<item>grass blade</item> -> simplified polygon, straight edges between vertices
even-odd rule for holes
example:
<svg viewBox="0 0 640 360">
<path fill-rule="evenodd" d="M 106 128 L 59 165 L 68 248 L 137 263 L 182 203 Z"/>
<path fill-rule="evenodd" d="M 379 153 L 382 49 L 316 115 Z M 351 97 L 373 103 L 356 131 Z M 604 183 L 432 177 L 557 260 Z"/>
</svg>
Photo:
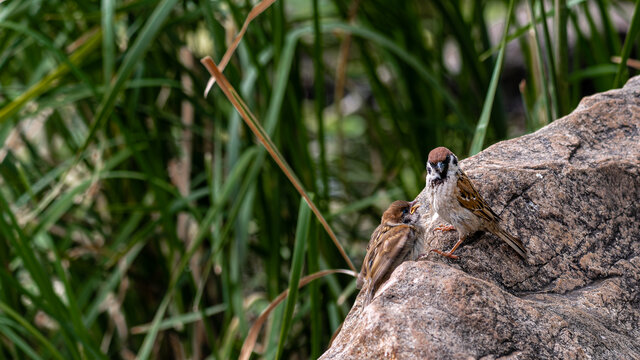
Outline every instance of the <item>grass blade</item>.
<svg viewBox="0 0 640 360">
<path fill-rule="evenodd" d="M 322 333 L 321 330 L 321 306 L 319 284 L 313 281 L 309 286 L 310 315 L 311 319 L 310 323 L 311 327 L 310 331 L 311 343 L 311 347 L 310 358 L 316 359 L 320 357 Z M 307 260 L 307 268 L 309 273 L 315 273 L 319 271 L 319 261 L 318 256 L 319 252 L 318 247 L 318 238 L 321 233 L 321 229 L 318 227 L 316 222 L 312 222 L 308 241 Z"/>
<path fill-rule="evenodd" d="M 320 175 L 322 186 L 321 198 L 322 202 L 327 201 L 329 183 L 328 176 L 326 153 L 324 123 L 323 118 L 325 89 L 324 88 L 324 71 L 323 62 L 322 39 L 322 32 L 320 26 L 320 17 L 318 3 L 319 0 L 313 0 L 313 11 L 314 45 L 313 59 L 314 67 L 314 83 L 315 101 L 314 101 L 318 131 L 318 139 L 320 150 Z"/>
<path fill-rule="evenodd" d="M 505 22 L 505 27 L 500 49 L 494 68 L 489 87 L 485 100 L 480 118 L 478 122 L 471 146 L 470 155 L 474 155 L 481 151 L 482 149 L 492 109 L 500 75 L 501 73 L 509 28 L 514 7 L 514 0 L 510 0 Z"/>
<path fill-rule="evenodd" d="M 233 42 L 230 47 L 226 50 L 224 55 L 219 64 L 220 71 L 224 71 L 231 57 L 235 51 L 247 30 L 250 23 L 263 12 L 271 6 L 276 0 L 263 0 L 255 5 L 252 9 L 247 16 L 241 29 L 238 33 L 234 38 Z M 204 97 L 206 97 L 214 84 L 215 84 L 215 77 L 211 77 L 208 82 L 204 93 Z"/>
<path fill-rule="evenodd" d="M 277 296 L 260 315 L 251 328 L 243 344 L 239 358 L 241 360 L 248 360 L 255 346 L 260 329 L 271 313 L 283 300 L 287 298 L 289 291 L 288 289 Z M 330 275 L 339 273 L 354 276 L 352 277 L 357 277 L 357 272 L 355 271 L 343 269 L 334 269 L 332 270 L 325 270 L 303 277 L 300 281 L 298 287 L 299 288 L 304 286 L 310 282 L 319 278 Z"/>
<path fill-rule="evenodd" d="M 535 63 L 538 65 L 538 72 L 540 75 L 539 83 L 542 88 L 542 95 L 541 95 L 543 106 L 546 110 L 547 120 L 546 118 L 546 123 L 551 122 L 554 118 L 550 104 L 549 97 L 550 91 L 548 88 L 548 83 L 545 75 L 549 74 L 545 70 L 544 62 L 542 54 L 545 52 L 542 48 L 538 31 L 538 27 L 534 25 L 533 27 L 535 48 L 534 49 L 537 60 Z M 527 0 L 530 21 L 534 24 L 534 13 L 533 0 Z M 540 120 L 536 123 L 540 124 Z M 546 22 L 546 19 L 542 20 Z M 533 115 L 537 117 L 537 114 Z"/>
<path fill-rule="evenodd" d="M 621 58 L 612 87 L 617 88 L 622 85 L 623 77 L 626 77 L 627 58 L 628 59 L 634 43 L 637 38 L 640 31 L 640 1 L 637 0 L 629 29 L 626 36 L 620 57 Z"/>
<path fill-rule="evenodd" d="M 554 54 L 553 48 L 549 31 L 546 16 L 542 22 L 542 26 L 545 43 L 547 48 L 545 52 L 547 64 L 549 71 L 548 70 L 549 78 L 548 84 L 549 90 L 549 94 L 551 101 L 552 118 L 550 121 L 554 120 L 560 116 L 559 106 L 559 96 L 557 95 L 558 85 L 556 65 L 556 61 L 554 59 L 557 54 Z M 539 1 L 540 7 L 542 13 L 545 13 L 544 1 Z"/>
<path fill-rule="evenodd" d="M 612 75 L 617 73 L 618 66 L 614 64 L 602 64 L 600 65 L 596 65 L 579 70 L 572 72 L 568 79 L 569 82 L 572 83 L 578 82 L 587 79 Z"/>
<path fill-rule="evenodd" d="M 422 63 L 420 59 L 413 55 L 407 50 L 397 44 L 382 34 L 373 30 L 364 27 L 338 22 L 326 23 L 322 25 L 323 31 L 329 32 L 339 30 L 345 31 L 372 41 L 396 55 L 409 65 L 428 83 L 436 89 L 438 93 L 454 112 L 458 115 L 461 120 L 467 118 L 460 110 L 458 104 L 450 90 L 442 84 L 439 77 L 432 71 Z"/>
<path fill-rule="evenodd" d="M 328 223 L 306 191 L 298 178 L 288 164 L 257 119 L 251 112 L 239 95 L 220 71 L 210 57 L 205 57 L 201 61 L 205 66 L 212 76 L 216 78 L 219 85 L 229 100 L 240 114 L 254 134 L 265 147 L 271 156 L 297 190 L 305 199 L 331 238 L 350 269 L 355 270 L 354 266 L 342 247 Z"/>
<path fill-rule="evenodd" d="M 189 261 L 202 242 L 209 232 L 209 228 L 222 209 L 224 202 L 230 198 L 232 190 L 246 168 L 255 155 L 255 151 L 246 151 L 238 161 L 216 199 L 214 206 L 210 208 L 202 221 L 200 222 L 198 232 L 193 239 L 189 248 L 182 257 L 179 263 L 173 270 L 167 291 L 153 318 L 149 331 L 146 335 L 137 357 L 139 359 L 146 359 L 149 357 L 163 318 L 172 297 L 175 292 L 178 280 L 184 271 Z"/>
<path fill-rule="evenodd" d="M 67 315 L 68 313 L 60 297 L 55 293 L 51 279 L 46 269 L 38 258 L 31 247 L 31 243 L 19 225 L 16 219 L 4 197 L 0 195 L 0 209 L 5 216 L 0 217 L 0 231 L 9 241 L 11 245 L 18 255 L 22 262 L 24 267 L 29 273 L 40 293 L 40 298 L 46 301 L 47 307 L 43 310 L 56 320 L 62 329 L 61 334 L 66 343 L 71 356 L 76 359 L 81 359 L 77 346 L 72 339 L 74 336 L 73 332 L 67 324 L 69 320 Z M 21 317 L 19 319 L 10 314 L 18 322 L 22 325 L 22 320 L 26 320 Z"/>
<path fill-rule="evenodd" d="M 102 284 L 97 292 L 96 298 L 85 314 L 83 321 L 86 326 L 90 327 L 97 317 L 101 306 L 108 295 L 120 282 L 122 278 L 137 256 L 143 247 L 143 243 L 136 243 L 126 254 L 122 259 L 111 275 Z M 132 217 L 137 219 L 137 216 Z"/>
<path fill-rule="evenodd" d="M 202 320 L 206 317 L 212 316 L 220 313 L 226 310 L 227 306 L 224 304 L 219 304 L 207 308 L 201 311 L 196 311 L 175 316 L 162 321 L 159 326 L 159 330 L 164 330 L 180 326 L 184 326 L 186 324 L 196 322 Z M 133 334 L 140 334 L 147 333 L 151 328 L 153 324 L 146 324 L 133 327 L 130 332 Z"/>
<path fill-rule="evenodd" d="M 129 77 L 153 41 L 164 22 L 177 2 L 177 0 L 163 0 L 154 10 L 137 37 L 131 48 L 127 52 L 113 84 L 107 91 L 98 108 L 95 118 L 84 143 L 77 153 L 77 157 L 84 152 L 92 141 L 98 130 L 103 127 L 112 112 L 118 95 L 125 85 Z"/>
<path fill-rule="evenodd" d="M 108 86 L 110 82 L 115 64 L 115 45 L 114 22 L 114 16 L 115 0 L 101 0 L 101 25 L 103 30 L 102 49 L 103 69 L 104 83 Z"/>
<path fill-rule="evenodd" d="M 305 200 L 301 198 L 297 224 L 296 229 L 295 242 L 292 263 L 290 271 L 289 288 L 289 295 L 287 299 L 276 355 L 276 359 L 281 359 L 282 353 L 288 332 L 291 325 L 291 321 L 298 295 L 298 285 L 303 269 L 305 249 L 309 235 L 309 231 L 311 216 L 310 209 Z"/>
<path fill-rule="evenodd" d="M 568 12 L 566 0 L 555 0 L 554 33 L 555 31 L 555 51 L 554 51 L 556 63 L 556 81 L 558 101 L 558 116 L 563 116 L 569 112 L 570 105 L 568 83 L 567 79 L 569 70 L 568 63 L 569 57 L 567 28 Z"/>
<path fill-rule="evenodd" d="M 9 306 L 5 302 L 0 301 L 0 310 L 1 310 L 12 318 L 18 323 L 26 330 L 36 339 L 48 350 L 50 355 L 56 359 L 61 360 L 65 359 L 62 355 L 45 336 L 41 333 L 28 321 L 15 311 Z"/>
<path fill-rule="evenodd" d="M 13 345 L 19 348 L 27 355 L 31 358 L 37 360 L 42 360 L 42 358 L 31 348 L 30 344 L 28 344 L 17 334 L 8 326 L 0 325 L 0 334 L 3 334 L 11 343 Z M 13 353 L 15 354 L 11 354 L 12 358 L 17 358 L 17 354 Z"/>
<path fill-rule="evenodd" d="M 525 25 L 514 30 L 511 35 L 508 35 L 507 42 L 511 42 L 511 41 L 516 39 L 523 35 L 528 31 L 534 26 L 541 22 L 546 21 L 546 18 L 555 14 L 554 10 L 552 8 L 551 10 L 544 12 L 529 23 Z M 500 45 L 491 48 L 479 55 L 480 62 L 488 59 L 492 55 L 499 51 Z M 572 0 L 567 3 L 567 8 L 571 8 L 584 3 L 588 0 Z"/>
<path fill-rule="evenodd" d="M 101 36 L 101 31 L 96 31 L 72 54 L 68 57 L 68 62 L 64 62 L 42 79 L 16 98 L 10 103 L 0 109 L 0 124 L 4 122 L 17 113 L 25 104 L 49 90 L 52 84 L 57 80 L 72 70 L 71 66 L 77 66 L 92 52 L 98 47 Z M 9 24 L 3 24 L 2 26 L 7 26 Z"/>
</svg>

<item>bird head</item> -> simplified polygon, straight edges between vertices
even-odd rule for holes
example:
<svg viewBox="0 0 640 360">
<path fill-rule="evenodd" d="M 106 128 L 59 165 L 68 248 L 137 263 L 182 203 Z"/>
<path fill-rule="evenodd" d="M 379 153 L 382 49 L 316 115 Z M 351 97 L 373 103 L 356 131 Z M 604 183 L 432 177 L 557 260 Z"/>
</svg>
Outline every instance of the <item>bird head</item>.
<svg viewBox="0 0 640 360">
<path fill-rule="evenodd" d="M 427 177 L 427 184 L 433 186 L 441 184 L 445 181 L 450 174 L 455 174 L 458 169 L 458 158 L 450 150 L 444 147 L 439 147 L 432 150 L 429 154 L 426 167 L 428 172 Z"/>
<path fill-rule="evenodd" d="M 392 203 L 389 207 L 383 214 L 382 219 L 382 223 L 389 225 L 407 224 L 411 224 L 416 222 L 419 216 L 416 212 L 416 209 L 422 205 L 415 200 L 411 202 L 399 200 Z"/>
</svg>

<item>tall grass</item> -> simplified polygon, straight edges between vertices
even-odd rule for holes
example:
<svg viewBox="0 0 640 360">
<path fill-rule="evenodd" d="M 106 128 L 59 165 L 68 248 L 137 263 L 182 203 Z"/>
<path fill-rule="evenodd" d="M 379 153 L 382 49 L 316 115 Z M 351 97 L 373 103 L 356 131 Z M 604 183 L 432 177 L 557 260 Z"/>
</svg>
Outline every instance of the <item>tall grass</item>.
<svg viewBox="0 0 640 360">
<path fill-rule="evenodd" d="M 237 358 L 241 353 L 268 358 L 318 357 L 349 310 L 356 293 L 349 262 L 360 265 L 368 238 L 385 207 L 394 199 L 413 199 L 423 187 L 425 156 L 431 148 L 443 145 L 464 156 L 500 140 L 535 130 L 573 110 L 582 96 L 622 85 L 635 70 L 626 68 L 627 60 L 637 58 L 638 4 L 606 1 L 407 1 L 401 6 L 389 1 L 277 0 L 252 19 L 223 73 L 261 130 L 251 129 L 216 83 L 204 97 L 210 73 L 198 61 L 208 55 L 218 65 L 256 2 L 147 0 L 84 2 L 57 0 L 38 2 L 10 0 L 0 3 L 0 263 L 0 358 L 64 359 L 159 358 Z"/>
</svg>

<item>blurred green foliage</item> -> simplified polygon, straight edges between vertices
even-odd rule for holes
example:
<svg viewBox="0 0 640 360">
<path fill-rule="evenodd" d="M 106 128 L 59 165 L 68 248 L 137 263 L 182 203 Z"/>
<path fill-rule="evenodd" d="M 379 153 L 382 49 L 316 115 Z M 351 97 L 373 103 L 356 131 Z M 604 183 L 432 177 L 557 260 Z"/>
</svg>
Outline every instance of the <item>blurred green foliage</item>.
<svg viewBox="0 0 640 360">
<path fill-rule="evenodd" d="M 256 316 L 285 288 L 294 291 L 297 278 L 323 270 L 348 267 L 322 228 L 301 203 L 300 196 L 267 155 L 217 86 L 204 98 L 208 74 L 198 60 L 208 54 L 218 62 L 255 2 L 222 0 L 34 1 L 7 0 L 0 2 L 0 234 L 0 357 L 41 359 L 172 358 L 236 358 Z M 582 96 L 621 85 L 634 72 L 611 57 L 637 58 L 636 42 L 640 24 L 636 3 L 617 1 L 515 1 L 506 41 L 502 41 L 509 1 L 280 0 L 253 21 L 225 72 L 321 209 L 356 266 L 360 264 L 370 234 L 385 207 L 394 199 L 412 199 L 423 189 L 425 156 L 432 147 L 447 146 L 462 156 L 468 154 L 475 134 L 478 149 L 503 139 L 535 130 L 575 109 Z M 356 294 L 353 279 L 333 274 L 304 286 L 290 302 L 283 302 L 270 317 L 254 351 L 265 358 L 314 358 L 320 355 L 347 312 Z"/>
</svg>

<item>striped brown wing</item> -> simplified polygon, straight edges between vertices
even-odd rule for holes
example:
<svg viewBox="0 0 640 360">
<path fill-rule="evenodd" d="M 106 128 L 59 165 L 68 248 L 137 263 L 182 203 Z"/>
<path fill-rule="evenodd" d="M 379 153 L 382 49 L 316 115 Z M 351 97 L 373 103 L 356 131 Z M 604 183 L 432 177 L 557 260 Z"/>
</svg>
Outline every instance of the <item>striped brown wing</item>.
<svg viewBox="0 0 640 360">
<path fill-rule="evenodd" d="M 382 232 L 365 259 L 365 263 L 367 266 L 365 279 L 369 280 L 370 291 L 372 296 L 374 295 L 376 290 L 386 281 L 397 266 L 404 261 L 412 246 L 415 239 L 413 227 L 409 225 L 404 224 L 400 225 L 386 227 L 386 231 Z"/>
<path fill-rule="evenodd" d="M 496 222 L 500 220 L 500 218 L 491 208 L 487 203 L 479 194 L 465 173 L 460 170 L 460 175 L 458 176 L 457 187 L 459 191 L 457 197 L 458 202 L 465 208 L 471 211 L 478 216 L 490 222 Z"/>
<path fill-rule="evenodd" d="M 361 270 L 358 276 L 356 284 L 356 288 L 361 289 L 363 286 L 376 255 L 377 251 L 373 251 L 378 245 L 382 236 L 391 226 L 383 225 L 381 224 L 376 228 L 372 234 L 369 242 L 367 246 L 365 258 L 362 264 Z"/>
</svg>

